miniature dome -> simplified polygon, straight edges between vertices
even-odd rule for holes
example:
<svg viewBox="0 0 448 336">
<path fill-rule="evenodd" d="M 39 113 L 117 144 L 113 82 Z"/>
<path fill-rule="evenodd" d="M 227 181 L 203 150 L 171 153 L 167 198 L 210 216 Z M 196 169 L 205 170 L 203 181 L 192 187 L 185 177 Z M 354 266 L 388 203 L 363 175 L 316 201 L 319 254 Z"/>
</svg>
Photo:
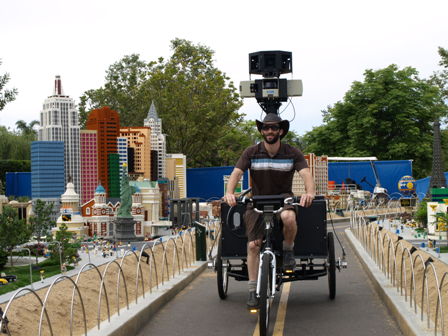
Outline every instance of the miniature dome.
<svg viewBox="0 0 448 336">
<path fill-rule="evenodd" d="M 102 193 L 103 194 L 107 192 L 105 190 L 104 187 L 102 187 L 101 182 L 100 180 L 99 185 L 96 189 L 95 192 L 95 194 L 100 194 Z"/>
<path fill-rule="evenodd" d="M 140 189 L 139 188 L 136 183 L 135 181 L 135 185 L 134 185 L 136 189 L 136 192 L 134 193 L 141 193 Z"/>
</svg>

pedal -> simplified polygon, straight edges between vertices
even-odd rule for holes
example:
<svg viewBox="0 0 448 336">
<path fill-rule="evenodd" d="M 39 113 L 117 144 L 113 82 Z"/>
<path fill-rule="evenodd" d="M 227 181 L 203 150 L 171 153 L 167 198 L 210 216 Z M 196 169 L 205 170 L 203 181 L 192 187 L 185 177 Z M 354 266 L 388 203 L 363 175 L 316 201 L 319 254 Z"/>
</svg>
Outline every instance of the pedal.
<svg viewBox="0 0 448 336">
<path fill-rule="evenodd" d="M 250 313 L 258 313 L 258 309 L 250 309 Z"/>
</svg>

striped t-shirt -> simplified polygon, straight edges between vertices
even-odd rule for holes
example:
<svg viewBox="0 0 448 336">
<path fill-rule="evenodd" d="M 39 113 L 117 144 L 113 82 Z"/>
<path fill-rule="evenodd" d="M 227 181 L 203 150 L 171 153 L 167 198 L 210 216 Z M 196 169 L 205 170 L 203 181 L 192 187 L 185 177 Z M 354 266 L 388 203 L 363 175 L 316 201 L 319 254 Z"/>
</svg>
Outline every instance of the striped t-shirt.
<svg viewBox="0 0 448 336">
<path fill-rule="evenodd" d="M 268 154 L 263 141 L 259 144 L 246 148 L 235 167 L 245 171 L 250 168 L 250 175 L 252 183 L 252 195 L 278 195 L 282 194 L 293 195 L 292 190 L 292 184 L 294 172 L 309 167 L 301 151 L 291 145 L 280 143 L 279 151 L 272 157 Z"/>
</svg>

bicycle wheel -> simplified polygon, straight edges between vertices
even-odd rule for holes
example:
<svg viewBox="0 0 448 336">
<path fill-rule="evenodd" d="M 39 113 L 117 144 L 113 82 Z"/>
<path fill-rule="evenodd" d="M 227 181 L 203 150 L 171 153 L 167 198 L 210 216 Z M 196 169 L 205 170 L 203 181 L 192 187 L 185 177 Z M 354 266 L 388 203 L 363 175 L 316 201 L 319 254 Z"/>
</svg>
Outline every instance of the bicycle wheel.
<svg viewBox="0 0 448 336">
<path fill-rule="evenodd" d="M 330 299 L 334 299 L 336 295 L 336 262 L 335 258 L 334 239 L 333 232 L 329 232 L 327 236 L 328 242 L 328 251 L 327 262 L 329 266 L 327 271 L 328 273 L 328 277 L 329 293 Z"/>
<path fill-rule="evenodd" d="M 228 269 L 227 267 L 223 267 L 222 252 L 222 240 L 220 237 L 218 248 L 217 257 L 217 281 L 219 297 L 224 300 L 227 296 L 228 282 L 229 277 L 228 273 Z"/>
<path fill-rule="evenodd" d="M 272 277 L 271 254 L 264 254 L 262 258 L 262 263 L 260 291 L 260 307 L 259 324 L 260 336 L 266 336 L 268 332 L 269 328 L 270 309 L 272 302 L 271 296 L 272 292 Z"/>
</svg>

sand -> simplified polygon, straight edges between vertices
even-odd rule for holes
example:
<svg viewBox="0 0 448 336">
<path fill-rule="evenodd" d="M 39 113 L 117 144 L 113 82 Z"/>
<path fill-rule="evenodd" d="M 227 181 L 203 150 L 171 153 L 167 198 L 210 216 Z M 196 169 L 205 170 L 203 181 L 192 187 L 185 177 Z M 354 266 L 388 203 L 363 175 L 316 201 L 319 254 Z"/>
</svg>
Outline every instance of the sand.
<svg viewBox="0 0 448 336">
<path fill-rule="evenodd" d="M 117 301 L 117 281 L 120 267 L 114 262 L 97 267 L 102 276 L 107 268 L 104 278 L 105 291 L 102 290 L 101 298 L 100 321 L 107 320 L 108 316 L 106 293 L 109 305 L 109 311 L 110 317 L 118 311 L 118 303 L 121 310 L 129 303 L 136 301 L 136 292 L 138 297 L 138 302 L 142 301 L 143 288 L 148 296 L 151 289 L 162 283 L 162 271 L 163 247 L 166 251 L 163 271 L 164 283 L 173 277 L 173 258 L 175 276 L 179 275 L 179 269 L 182 262 L 182 239 L 186 239 L 184 248 L 183 269 L 196 260 L 194 232 L 191 235 L 192 239 L 190 243 L 190 233 L 187 232 L 184 236 L 179 237 L 175 245 L 173 240 L 168 241 L 154 247 L 152 252 L 154 256 L 151 265 L 146 264 L 146 258 L 141 259 L 141 270 L 138 274 L 138 291 L 136 286 L 138 258 L 133 254 L 126 256 L 123 261 Z M 39 323 L 42 311 L 42 307 L 36 296 L 31 293 L 14 300 L 6 313 L 10 323 L 8 325 L 11 335 L 38 335 Z M 70 335 L 70 322 L 71 302 L 74 286 L 70 279 L 64 279 L 53 286 L 46 302 L 46 309 L 54 335 Z M 93 268 L 82 273 L 78 280 L 78 286 L 82 299 L 86 316 L 87 331 L 98 325 L 98 312 L 101 278 L 96 269 Z M 76 292 L 74 301 L 73 320 L 73 335 L 81 335 L 85 333 L 83 313 L 80 297 Z M 49 326 L 44 314 L 42 326 L 42 335 L 50 335 Z M 50 287 L 35 291 L 43 302 Z M 144 251 L 151 256 L 151 249 L 149 248 Z M 115 260 L 120 264 L 123 259 L 119 258 Z M 77 276 L 72 276 L 71 280 L 76 281 Z M 7 304 L 0 305 L 4 311 Z M 152 270 L 150 274 L 150 265 Z"/>
</svg>

